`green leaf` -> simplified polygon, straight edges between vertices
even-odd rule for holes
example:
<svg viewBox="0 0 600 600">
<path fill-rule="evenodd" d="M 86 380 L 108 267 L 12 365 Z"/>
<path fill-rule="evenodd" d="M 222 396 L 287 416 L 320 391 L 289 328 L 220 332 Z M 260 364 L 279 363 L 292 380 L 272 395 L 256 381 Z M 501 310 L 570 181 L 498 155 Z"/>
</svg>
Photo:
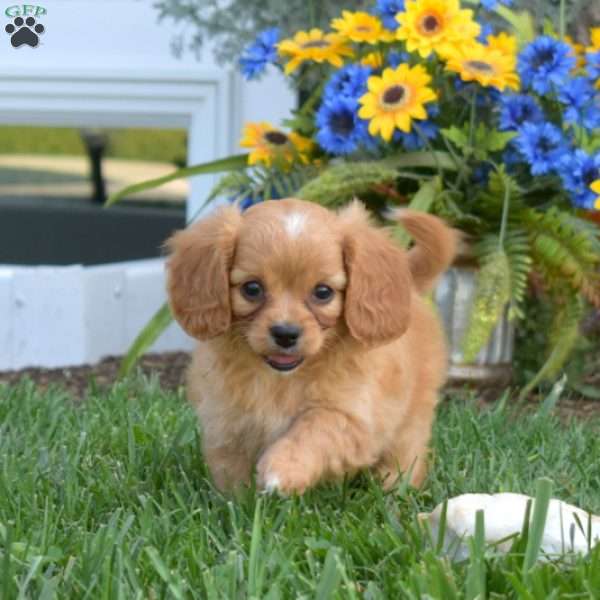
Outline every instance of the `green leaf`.
<svg viewBox="0 0 600 600">
<path fill-rule="evenodd" d="M 455 126 L 451 126 L 450 128 L 441 129 L 442 135 L 448 140 L 455 144 L 458 148 L 463 149 L 467 149 L 469 146 L 469 138 L 468 133 L 465 129 L 461 129 Z"/>
<path fill-rule="evenodd" d="M 535 37 L 535 28 L 533 20 L 531 16 L 528 12 L 516 12 L 498 3 L 495 8 L 495 12 L 499 15 L 511 25 L 519 42 L 520 46 L 522 46 L 532 41 Z"/>
<path fill-rule="evenodd" d="M 437 195 L 440 190 L 440 181 L 437 177 L 422 184 L 418 191 L 413 197 L 408 208 L 424 212 L 429 212 L 435 201 Z M 392 236 L 402 247 L 406 248 L 410 241 L 411 237 L 404 227 L 400 224 L 396 224 L 392 229 Z"/>
<path fill-rule="evenodd" d="M 456 171 L 457 167 L 450 154 L 446 152 L 436 151 L 433 152 L 423 151 L 421 152 L 415 152 L 405 153 L 393 158 L 389 158 L 389 162 L 400 168 L 427 168 L 436 169 L 438 166 L 442 169 Z"/>
<path fill-rule="evenodd" d="M 145 353 L 174 320 L 169 306 L 166 302 L 155 314 L 138 335 L 129 349 L 120 366 L 118 376 L 123 377 L 130 373 L 132 369 L 141 356 Z"/>
<path fill-rule="evenodd" d="M 495 152 L 502 151 L 508 143 L 510 141 L 518 134 L 512 131 L 502 132 L 495 130 L 486 130 L 486 146 L 487 150 L 491 152 Z"/>
<path fill-rule="evenodd" d="M 248 154 L 240 154 L 231 156 L 206 163 L 183 168 L 175 171 L 168 175 L 131 185 L 111 195 L 105 203 L 106 207 L 111 206 L 123 198 L 132 194 L 159 187 L 171 181 L 203 174 L 210 174 L 240 169 L 244 169 L 247 165 Z"/>
</svg>

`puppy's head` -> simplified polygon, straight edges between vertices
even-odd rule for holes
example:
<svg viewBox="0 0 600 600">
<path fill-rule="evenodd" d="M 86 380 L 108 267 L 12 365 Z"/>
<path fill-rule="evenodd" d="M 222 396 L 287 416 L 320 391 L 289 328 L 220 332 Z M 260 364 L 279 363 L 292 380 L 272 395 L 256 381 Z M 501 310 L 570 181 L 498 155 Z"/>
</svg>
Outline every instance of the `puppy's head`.
<svg viewBox="0 0 600 600">
<path fill-rule="evenodd" d="M 411 280 L 405 253 L 392 242 L 384 232 L 370 225 L 364 208 L 357 202 L 337 215 L 317 205 L 296 200 L 281 200 L 260 203 L 241 215 L 235 207 L 222 208 L 210 217 L 173 236 L 168 243 L 171 253 L 168 265 L 170 303 L 176 318 L 189 334 L 202 340 L 217 337 L 231 330 L 272 368 L 278 371 L 292 371 L 303 362 L 334 346 L 348 335 L 369 346 L 388 342 L 402 335 L 408 326 Z"/>
</svg>

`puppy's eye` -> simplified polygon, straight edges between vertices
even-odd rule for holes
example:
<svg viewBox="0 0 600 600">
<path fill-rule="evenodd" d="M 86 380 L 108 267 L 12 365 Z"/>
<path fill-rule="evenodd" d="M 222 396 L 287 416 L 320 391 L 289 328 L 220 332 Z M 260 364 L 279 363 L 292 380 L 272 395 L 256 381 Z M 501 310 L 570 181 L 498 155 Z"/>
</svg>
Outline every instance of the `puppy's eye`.
<svg viewBox="0 0 600 600">
<path fill-rule="evenodd" d="M 257 281 L 248 281 L 241 286 L 241 293 L 245 299 L 251 302 L 256 302 L 261 300 L 264 296 L 264 289 L 261 283 Z"/>
<path fill-rule="evenodd" d="M 318 303 L 323 304 L 329 302 L 333 298 L 334 294 L 334 290 L 328 286 L 323 284 L 318 284 L 313 290 L 312 295 L 314 300 Z"/>
</svg>

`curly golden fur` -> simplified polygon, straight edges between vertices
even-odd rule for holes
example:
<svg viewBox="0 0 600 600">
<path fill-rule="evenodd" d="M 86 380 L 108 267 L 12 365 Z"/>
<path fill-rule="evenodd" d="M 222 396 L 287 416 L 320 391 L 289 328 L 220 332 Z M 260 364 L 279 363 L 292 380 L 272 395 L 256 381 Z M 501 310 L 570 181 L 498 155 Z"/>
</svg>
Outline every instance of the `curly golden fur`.
<svg viewBox="0 0 600 600">
<path fill-rule="evenodd" d="M 396 216 L 414 236 L 417 244 L 407 253 L 392 241 L 385 230 L 373 227 L 362 204 L 355 202 L 337 214 L 314 204 L 292 199 L 260 203 L 242 214 L 234 207 L 219 208 L 214 214 L 169 239 L 168 288 L 172 311 L 183 328 L 199 341 L 188 375 L 188 395 L 202 423 L 204 455 L 217 487 L 227 491 L 250 481 L 254 468 L 259 486 L 286 494 L 301 493 L 321 480 L 339 478 L 365 468 L 373 468 L 387 486 L 393 485 L 400 473 L 409 472 L 411 484 L 420 485 L 426 475 L 427 448 L 439 387 L 444 383 L 447 359 L 443 331 L 428 301 L 421 296 L 455 257 L 456 234 L 435 217 L 412 211 L 399 211 Z M 277 333 L 277 326 L 284 326 L 284 337 Z"/>
</svg>

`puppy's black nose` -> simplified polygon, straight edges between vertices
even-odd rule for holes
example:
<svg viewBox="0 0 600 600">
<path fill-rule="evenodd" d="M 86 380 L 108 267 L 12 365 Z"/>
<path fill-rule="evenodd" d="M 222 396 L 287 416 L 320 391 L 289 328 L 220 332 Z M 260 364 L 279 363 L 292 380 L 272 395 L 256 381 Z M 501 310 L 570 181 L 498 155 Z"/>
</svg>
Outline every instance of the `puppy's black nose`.
<svg viewBox="0 0 600 600">
<path fill-rule="evenodd" d="M 282 348 L 288 349 L 295 345 L 302 332 L 301 328 L 295 325 L 288 323 L 281 323 L 272 326 L 270 329 L 270 333 L 276 344 Z"/>
</svg>

